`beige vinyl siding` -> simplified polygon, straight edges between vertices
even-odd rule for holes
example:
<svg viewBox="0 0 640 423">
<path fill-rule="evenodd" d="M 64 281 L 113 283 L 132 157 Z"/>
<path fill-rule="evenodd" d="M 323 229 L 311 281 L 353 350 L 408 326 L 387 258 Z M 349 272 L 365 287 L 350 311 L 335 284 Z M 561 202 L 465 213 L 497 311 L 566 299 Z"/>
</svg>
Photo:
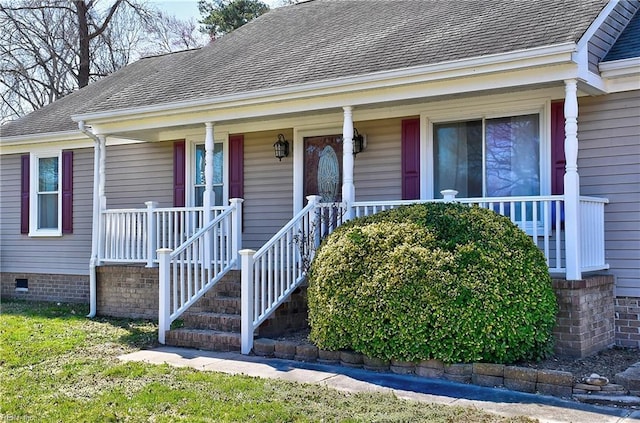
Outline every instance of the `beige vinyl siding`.
<svg viewBox="0 0 640 423">
<path fill-rule="evenodd" d="M 356 122 L 354 126 L 358 129 L 359 133 L 367 136 L 367 148 L 355 157 L 354 164 L 354 182 L 356 189 L 356 201 L 391 200 L 400 200 L 402 195 L 401 160 L 401 125 L 402 119 L 386 119 L 373 121 Z"/>
<path fill-rule="evenodd" d="M 39 273 L 73 275 L 88 275 L 91 246 L 93 159 L 93 148 L 73 150 L 73 233 L 57 237 L 31 237 L 20 233 L 20 189 L 21 171 L 20 154 L 0 156 L 0 234 L 0 272 Z"/>
<path fill-rule="evenodd" d="M 578 124 L 579 152 L 578 169 L 581 180 L 581 194 L 609 198 L 609 204 L 605 206 L 605 242 L 606 260 L 610 265 L 610 272 L 617 276 L 616 295 L 640 297 L 640 90 L 597 97 L 581 98 L 579 102 L 579 120 Z"/>
<path fill-rule="evenodd" d="M 279 133 L 283 133 L 292 146 L 293 135 L 291 130 L 244 133 L 244 215 L 243 248 L 249 248 L 258 249 L 291 219 L 293 211 L 293 151 L 291 150 L 289 156 L 279 161 L 275 158 L 273 145 Z"/>
<path fill-rule="evenodd" d="M 588 57 L 589 69 L 591 72 L 598 73 L 598 65 L 609 51 L 621 33 L 638 9 L 638 5 L 637 1 L 633 1 L 623 0 L 617 5 L 609 16 L 588 42 Z"/>
<path fill-rule="evenodd" d="M 158 201 L 158 207 L 173 207 L 173 141 L 145 143 L 115 146 L 108 146 L 106 156 L 106 180 L 105 191 L 108 209 L 129 208 L 145 208 L 145 201 Z"/>
</svg>

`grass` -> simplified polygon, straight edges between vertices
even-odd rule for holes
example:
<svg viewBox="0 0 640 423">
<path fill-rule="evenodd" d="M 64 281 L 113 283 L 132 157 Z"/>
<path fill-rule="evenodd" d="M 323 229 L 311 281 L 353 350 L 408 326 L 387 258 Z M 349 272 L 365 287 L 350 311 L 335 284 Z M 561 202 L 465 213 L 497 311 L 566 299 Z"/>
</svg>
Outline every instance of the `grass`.
<svg viewBox="0 0 640 423">
<path fill-rule="evenodd" d="M 430 404 L 401 400 L 392 395 L 374 393 L 348 394 L 320 386 L 221 374 L 168 366 L 118 361 L 118 355 L 155 345 L 157 327 L 151 321 L 97 318 L 92 320 L 84 317 L 89 311 L 82 305 L 15 302 L 2 303 L 0 317 L 0 421 L 77 422 L 172 422 L 177 421 L 200 422 L 236 422 L 240 421 L 279 422 L 340 421 L 351 422 L 391 421 L 432 422 L 532 422 L 526 417 L 508 419 L 485 413 L 477 409 Z"/>
</svg>

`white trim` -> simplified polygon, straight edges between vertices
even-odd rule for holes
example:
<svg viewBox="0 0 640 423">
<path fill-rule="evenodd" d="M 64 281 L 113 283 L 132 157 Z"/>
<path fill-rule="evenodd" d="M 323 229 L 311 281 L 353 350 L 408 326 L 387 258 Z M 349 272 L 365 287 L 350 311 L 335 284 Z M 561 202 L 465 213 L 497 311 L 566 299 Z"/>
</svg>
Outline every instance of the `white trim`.
<svg viewBox="0 0 640 423">
<path fill-rule="evenodd" d="M 29 144 L 46 143 L 60 141 L 85 140 L 89 140 L 91 139 L 77 129 L 76 130 L 60 132 L 51 132 L 36 134 L 31 134 L 15 136 L 10 136 L 8 137 L 4 136 L 0 138 L 0 144 L 3 148 L 10 145 L 19 144 Z"/>
<path fill-rule="evenodd" d="M 614 9 L 618 4 L 620 0 L 609 0 L 607 4 L 601 11 L 596 19 L 591 23 L 589 27 L 584 33 L 578 42 L 576 50 L 579 52 L 583 50 L 588 48 L 588 43 L 595 33 L 599 30 L 601 26 L 606 20 Z"/>
<path fill-rule="evenodd" d="M 304 138 L 308 137 L 337 134 L 342 134 L 342 121 L 328 122 L 322 125 L 316 125 L 304 127 L 294 127 L 293 130 L 293 195 L 293 215 L 295 215 L 304 208 L 304 155 Z"/>
<path fill-rule="evenodd" d="M 106 122 L 119 118 L 137 119 L 141 117 L 165 116 L 169 113 L 187 113 L 191 111 L 201 111 L 208 108 L 230 107 L 242 105 L 262 104 L 273 101 L 275 97 L 280 101 L 344 93 L 350 86 L 352 90 L 388 88 L 393 86 L 491 73 L 557 64 L 570 63 L 576 47 L 574 42 L 514 51 L 439 63 L 373 73 L 288 86 L 239 93 L 198 100 L 181 101 L 157 105 L 121 109 L 71 115 L 74 121 Z"/>
<path fill-rule="evenodd" d="M 195 181 L 194 178 L 194 172 L 195 145 L 205 145 L 204 133 L 197 135 L 189 136 L 185 138 L 185 174 L 185 205 L 188 207 L 193 207 L 195 203 L 193 193 Z M 229 186 L 228 176 L 229 168 L 229 132 L 214 131 L 214 144 L 218 143 L 223 145 L 223 201 L 222 205 L 227 205 L 229 198 L 228 190 Z"/>
<path fill-rule="evenodd" d="M 30 163 L 29 210 L 29 237 L 58 237 L 62 236 L 62 181 L 63 176 L 62 157 L 62 150 L 40 150 L 42 151 L 30 153 Z M 48 158 L 58 158 L 57 203 L 57 229 L 38 229 L 38 205 L 39 197 L 38 193 L 39 175 L 39 159 Z"/>
<path fill-rule="evenodd" d="M 599 66 L 600 71 L 605 78 L 614 78 L 624 76 L 636 75 L 640 73 L 640 57 L 634 57 L 632 58 L 622 59 L 613 61 L 601 62 Z"/>
<path fill-rule="evenodd" d="M 590 25 L 578 42 L 576 46 L 576 51 L 573 58 L 574 62 L 578 65 L 578 70 L 577 77 L 582 82 L 593 88 L 592 94 L 601 94 L 606 92 L 606 86 L 601 76 L 594 73 L 589 69 L 589 57 L 588 53 L 589 43 L 591 39 L 610 15 L 620 1 L 617 0 L 610 0 L 607 4 L 601 11 L 596 19 Z"/>
<path fill-rule="evenodd" d="M 506 101 L 496 104 L 476 104 L 467 107 L 453 106 L 449 108 L 439 108 L 435 111 L 421 113 L 421 124 L 427 125 L 421 128 L 421 135 L 424 131 L 426 139 L 424 143 L 426 160 L 422 161 L 423 154 L 421 150 L 421 199 L 434 199 L 438 193 L 434 192 L 434 165 L 435 158 L 433 152 L 433 125 L 438 123 L 474 120 L 483 120 L 483 196 L 484 194 L 485 175 L 484 160 L 485 137 L 484 123 L 486 119 L 533 114 L 539 115 L 539 153 L 540 191 L 539 195 L 548 195 L 551 191 L 551 151 L 550 108 L 551 98 L 533 98 L 522 100 Z M 423 183 L 425 187 L 423 194 L 422 190 Z"/>
</svg>

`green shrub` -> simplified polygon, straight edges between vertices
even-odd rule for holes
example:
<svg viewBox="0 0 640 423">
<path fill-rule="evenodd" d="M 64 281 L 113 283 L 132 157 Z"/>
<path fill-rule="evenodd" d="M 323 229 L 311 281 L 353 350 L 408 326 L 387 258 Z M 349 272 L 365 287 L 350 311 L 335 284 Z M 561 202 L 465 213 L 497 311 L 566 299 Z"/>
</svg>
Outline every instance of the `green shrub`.
<svg viewBox="0 0 640 423">
<path fill-rule="evenodd" d="M 348 349 L 378 358 L 404 360 L 438 359 L 448 363 L 481 361 L 501 363 L 543 358 L 552 348 L 552 329 L 555 323 L 556 301 L 544 257 L 528 236 L 506 218 L 488 210 L 454 204 L 430 203 L 403 207 L 352 221 L 339 228 L 322 243 L 310 268 L 308 297 L 311 339 L 318 347 L 329 350 Z"/>
</svg>

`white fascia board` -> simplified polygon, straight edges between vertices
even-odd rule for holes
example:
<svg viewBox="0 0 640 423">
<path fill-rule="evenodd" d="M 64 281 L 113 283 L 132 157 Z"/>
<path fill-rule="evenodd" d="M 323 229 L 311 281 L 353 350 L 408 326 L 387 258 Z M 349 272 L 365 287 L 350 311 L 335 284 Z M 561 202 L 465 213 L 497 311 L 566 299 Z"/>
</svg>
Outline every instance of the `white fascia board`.
<svg viewBox="0 0 640 423">
<path fill-rule="evenodd" d="M 609 16 L 618 4 L 620 0 L 610 0 L 600 13 L 597 18 L 593 21 L 577 43 L 577 51 L 579 52 L 587 49 L 589 41 Z"/>
<path fill-rule="evenodd" d="M 92 125 L 122 119 L 136 119 L 142 117 L 164 116 L 168 114 L 185 113 L 225 107 L 233 107 L 277 101 L 316 97 L 361 90 L 391 87 L 415 83 L 433 81 L 537 67 L 571 62 L 576 46 L 574 42 L 483 56 L 435 64 L 367 74 L 284 87 L 247 92 L 194 101 L 175 102 L 166 104 L 72 115 L 73 121 L 90 121 Z"/>
<path fill-rule="evenodd" d="M 588 93 L 596 95 L 606 93 L 606 85 L 601 76 L 594 73 L 589 70 L 589 65 L 588 50 L 589 42 L 594 35 L 606 20 L 618 4 L 619 0 L 610 0 L 607 4 L 601 11 L 596 19 L 590 25 L 578 42 L 576 46 L 576 51 L 573 58 L 574 62 L 578 65 L 578 79 L 583 83 L 580 88 Z"/>
<path fill-rule="evenodd" d="M 69 149 L 90 147 L 93 146 L 93 141 L 79 130 L 71 131 L 23 135 L 10 137 L 2 137 L 0 144 L 0 155 L 9 154 L 13 154 L 32 151 L 33 149 L 40 148 L 44 145 L 49 146 L 56 146 L 56 148 L 65 148 Z"/>
<path fill-rule="evenodd" d="M 601 62 L 599 65 L 599 69 L 603 78 L 609 79 L 632 76 L 636 76 L 640 74 L 640 57 L 633 57 L 635 58 L 624 59 L 606 62 Z"/>
<path fill-rule="evenodd" d="M 570 63 L 540 68 L 531 68 L 498 73 L 476 75 L 472 77 L 458 78 L 453 81 L 445 79 L 420 83 L 349 92 L 345 91 L 330 95 L 316 97 L 311 101 L 305 98 L 286 101 L 244 105 L 233 107 L 218 106 L 215 110 L 199 110 L 184 114 L 148 118 L 142 116 L 137 119 L 127 120 L 123 119 L 101 124 L 91 124 L 100 133 L 113 134 L 124 133 L 147 129 L 152 130 L 156 128 L 187 125 L 198 125 L 209 120 L 224 125 L 233 121 L 261 119 L 268 117 L 294 115 L 306 112 L 336 112 L 346 105 L 358 107 L 362 105 L 370 106 L 386 104 L 396 101 L 418 100 L 437 97 L 531 86 L 542 84 L 556 83 L 577 77 L 575 63 Z"/>
</svg>

